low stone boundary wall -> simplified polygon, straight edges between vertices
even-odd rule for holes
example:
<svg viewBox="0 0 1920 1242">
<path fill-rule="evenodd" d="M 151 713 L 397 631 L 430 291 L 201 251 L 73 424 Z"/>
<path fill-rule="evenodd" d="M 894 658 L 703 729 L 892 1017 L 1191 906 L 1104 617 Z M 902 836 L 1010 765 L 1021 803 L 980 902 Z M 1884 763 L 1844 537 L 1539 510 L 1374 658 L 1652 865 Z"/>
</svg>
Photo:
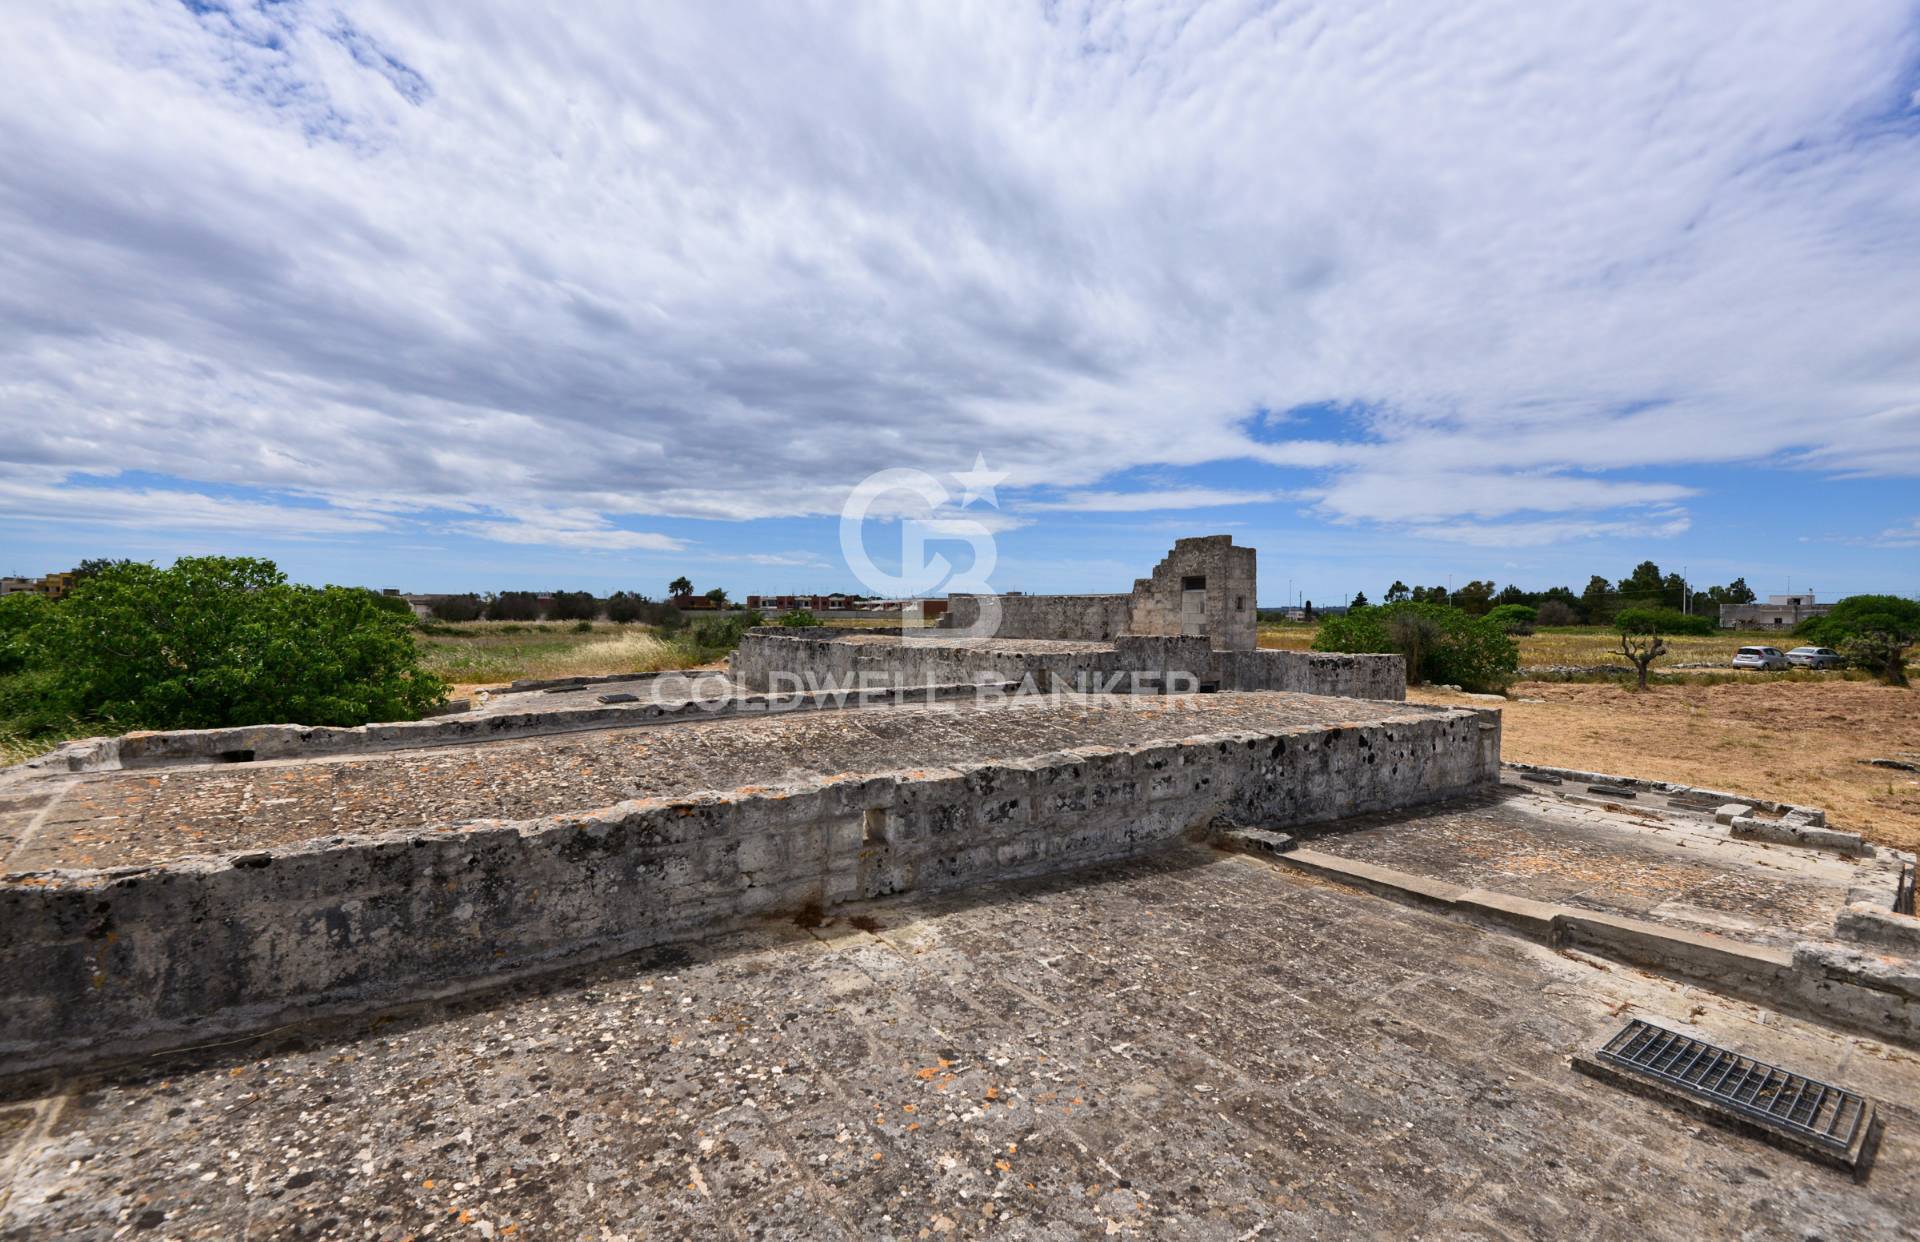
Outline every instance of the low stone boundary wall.
<svg viewBox="0 0 1920 1242">
<path fill-rule="evenodd" d="M 1390 701 L 1406 700 L 1405 661 L 1398 655 L 1330 653 L 1271 650 L 1212 652 L 1218 685 L 1222 690 L 1269 690 Z"/>
<path fill-rule="evenodd" d="M 789 711 L 953 702 L 974 699 L 984 690 L 1010 692 L 1018 688 L 1014 683 L 924 684 L 902 690 L 870 689 L 777 694 L 737 693 L 724 698 L 539 710 L 535 703 L 525 712 L 436 717 L 415 721 L 339 727 L 274 724 L 221 729 L 142 732 L 67 742 L 42 756 L 0 770 L 0 781 L 52 772 L 90 772 L 214 763 L 309 758 L 483 742 L 582 730 L 639 727 Z"/>
<path fill-rule="evenodd" d="M 1031 678 L 1038 690 L 1098 688 L 1101 682 L 1130 674 L 1151 674 L 1150 687 L 1277 691 L 1404 702 L 1406 694 L 1404 662 L 1400 656 L 1263 650 L 1213 651 L 1205 638 L 1123 635 L 1103 644 L 1022 643 L 1018 640 L 847 642 L 850 631 L 760 627 L 750 630 L 728 662 L 733 678 L 756 692 L 798 685 L 853 684 L 866 677 L 876 684 L 906 685 L 988 679 L 1021 682 Z M 861 630 L 853 633 L 899 636 L 899 631 Z"/>
<path fill-rule="evenodd" d="M 480 987 L 515 973 L 601 957 L 737 926 L 754 917 L 816 910 L 883 894 L 936 890 L 1083 867 L 1156 849 L 1221 817 L 1281 827 L 1409 806 L 1484 788 L 1498 779 L 1498 718 L 1468 710 L 1433 709 L 1417 718 L 1343 727 L 1303 726 L 1204 735 L 1125 748 L 1081 748 L 1013 761 L 622 803 L 589 813 L 513 822 L 481 821 L 380 836 L 339 837 L 283 848 L 110 871 L 17 874 L 0 883 L 0 1064 L 14 1073 L 188 1044 L 320 1013 L 372 1008 Z"/>
</svg>

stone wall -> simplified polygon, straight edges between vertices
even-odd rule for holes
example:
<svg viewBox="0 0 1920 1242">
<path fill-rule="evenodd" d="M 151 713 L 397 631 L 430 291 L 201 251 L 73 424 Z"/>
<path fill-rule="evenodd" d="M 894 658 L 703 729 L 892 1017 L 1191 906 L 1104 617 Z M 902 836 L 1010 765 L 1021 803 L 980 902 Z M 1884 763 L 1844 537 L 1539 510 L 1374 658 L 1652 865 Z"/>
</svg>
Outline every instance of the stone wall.
<svg viewBox="0 0 1920 1242">
<path fill-rule="evenodd" d="M 1178 539 L 1172 551 L 1156 566 L 1150 577 L 1137 580 L 1130 599 L 1129 632 L 1137 634 L 1206 636 L 1216 650 L 1252 651 L 1257 643 L 1256 594 L 1256 552 L 1253 548 L 1234 547 L 1230 535 Z"/>
<path fill-rule="evenodd" d="M 948 610 L 937 622 L 940 629 L 970 629 L 979 623 L 983 600 L 996 600 L 1000 613 L 990 637 L 1013 639 L 1029 638 L 1092 641 L 1108 641 L 1128 631 L 1130 596 L 1123 594 L 1059 595 L 999 595 L 955 594 L 948 596 Z"/>
<path fill-rule="evenodd" d="M 1216 683 L 1221 690 L 1267 690 L 1404 702 L 1406 695 L 1405 659 L 1392 655 L 1257 650 L 1212 652 Z"/>
<path fill-rule="evenodd" d="M 814 690 L 829 686 L 913 687 L 983 681 L 1018 683 L 1031 676 L 1037 690 L 1103 689 L 1117 674 L 1153 674 L 1145 689 L 1269 690 L 1393 701 L 1405 700 L 1404 662 L 1399 656 L 1272 651 L 1215 651 L 1204 637 L 1123 636 L 1108 644 L 1007 640 L 940 640 L 936 632 L 902 642 L 897 631 L 862 631 L 858 634 L 882 641 L 848 641 L 849 630 L 760 628 L 749 631 L 728 662 L 732 678 L 752 692 Z M 1133 689 L 1124 681 L 1114 689 Z"/>
<path fill-rule="evenodd" d="M 1216 817 L 1281 827 L 1424 803 L 1484 787 L 1498 778 L 1498 716 L 1446 709 L 1409 709 L 1409 717 L 1355 727 L 1287 726 L 1115 748 L 1081 748 L 1014 761 L 623 803 L 594 812 L 518 822 L 481 821 L 379 836 L 340 837 L 258 852 L 99 872 L 45 872 L 0 881 L 0 1062 L 15 1072 L 179 1046 L 322 1013 L 358 1010 L 446 995 L 539 970 L 882 894 L 936 890 L 1077 868 L 1145 852 L 1207 827 Z"/>
<path fill-rule="evenodd" d="M 847 640 L 845 631 L 759 627 L 748 632 L 728 661 L 732 679 L 754 693 L 777 693 L 850 686 L 911 690 L 928 685 L 1032 681 L 1032 688 L 1043 691 L 1101 689 L 1116 675 L 1149 674 L 1145 688 L 1157 693 L 1176 677 L 1183 680 L 1173 688 L 1197 689 L 1208 676 L 1210 654 L 1203 639 L 1120 638 L 1109 644 L 1005 640 L 901 641 L 897 630 Z"/>
<path fill-rule="evenodd" d="M 1138 579 L 1127 595 L 950 595 L 948 611 L 938 623 L 943 629 L 971 628 L 980 623 L 984 600 L 997 600 L 1000 614 L 989 636 L 1002 638 L 1107 641 L 1124 634 L 1170 637 L 1206 637 L 1214 649 L 1251 651 L 1256 647 L 1257 559 L 1255 549 L 1234 546 L 1229 534 L 1180 539 L 1147 578 Z"/>
</svg>

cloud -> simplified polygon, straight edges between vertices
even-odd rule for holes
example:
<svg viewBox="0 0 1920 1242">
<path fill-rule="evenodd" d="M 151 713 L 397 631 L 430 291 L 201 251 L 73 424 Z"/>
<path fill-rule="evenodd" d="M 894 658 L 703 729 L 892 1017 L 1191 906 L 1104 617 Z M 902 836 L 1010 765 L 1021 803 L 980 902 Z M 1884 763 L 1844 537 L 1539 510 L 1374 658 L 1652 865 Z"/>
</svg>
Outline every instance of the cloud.
<svg viewBox="0 0 1920 1242">
<path fill-rule="evenodd" d="M 1874 546 L 1894 548 L 1920 547 L 1920 517 L 1915 517 L 1904 525 L 1883 530 L 1873 542 Z"/>
<path fill-rule="evenodd" d="M 1412 526 L 1409 533 L 1417 537 L 1482 547 L 1506 548 L 1546 546 L 1606 538 L 1643 540 L 1671 538 L 1687 532 L 1691 525 L 1691 518 L 1682 513 L 1659 521 L 1587 521 L 1577 520 L 1516 522 L 1489 524 L 1464 522 Z"/>
<path fill-rule="evenodd" d="M 579 510 L 551 510 L 515 514 L 503 519 L 454 522 L 451 528 L 462 533 L 499 542 L 598 551 L 652 550 L 677 551 L 687 546 L 683 540 L 661 534 L 616 528 L 596 513 Z"/>
<path fill-rule="evenodd" d="M 396 505 L 473 514 L 463 529 L 489 539 L 567 547 L 679 548 L 634 521 L 831 515 L 857 479 L 889 465 L 951 474 L 985 452 L 1034 514 L 1210 507 L 1308 490 L 1326 520 L 1559 539 L 1671 526 L 1657 511 L 1687 492 L 1636 473 L 1732 461 L 1896 478 L 1920 474 L 1920 132 L 1909 95 L 1920 35 L 1905 5 L 1771 6 L 1621 2 L 1572 14 L 1521 0 L 1461 0 L 1438 22 L 1422 4 L 1162 7 L 1095 4 L 879 7 L 578 6 L 559 24 L 537 7 L 479 0 L 437 13 L 382 2 L 185 5 L 155 1 L 137 14 L 31 5 L 11 16 L 0 77 L 0 459 L 56 478 L 114 468 L 307 498 L 329 522 L 376 523 Z M 1272 486 L 1127 488 L 1109 479 L 1228 461 L 1273 471 Z M 241 511 L 211 499 L 114 501 L 205 522 Z M 1325 417 L 1260 417 L 1313 406 Z"/>
<path fill-rule="evenodd" d="M 102 486 L 71 487 L 27 479 L 0 478 L 0 516 L 11 520 L 186 531 L 235 531 L 285 538 L 365 535 L 390 530 L 393 523 L 383 514 L 336 509 L 328 506 L 298 506 L 211 496 L 196 492 L 167 489 Z"/>
<path fill-rule="evenodd" d="M 1030 501 L 1023 504 L 1022 509 L 1040 511 L 1103 512 L 1136 512 L 1221 507 L 1274 502 L 1285 498 L 1287 493 L 1273 490 L 1253 491 L 1195 487 L 1191 488 L 1169 488 L 1139 492 L 1087 491 L 1072 493 L 1052 501 Z"/>
<path fill-rule="evenodd" d="M 1664 505 L 1695 494 L 1694 489 L 1677 484 L 1612 481 L 1560 474 L 1504 474 L 1487 470 L 1401 472 L 1400 470 L 1354 471 L 1337 476 L 1333 483 L 1315 494 L 1320 509 L 1337 520 L 1369 519 L 1392 521 L 1415 521 L 1451 515 L 1491 518 L 1525 511 L 1560 512 L 1614 509 L 1625 506 Z"/>
</svg>

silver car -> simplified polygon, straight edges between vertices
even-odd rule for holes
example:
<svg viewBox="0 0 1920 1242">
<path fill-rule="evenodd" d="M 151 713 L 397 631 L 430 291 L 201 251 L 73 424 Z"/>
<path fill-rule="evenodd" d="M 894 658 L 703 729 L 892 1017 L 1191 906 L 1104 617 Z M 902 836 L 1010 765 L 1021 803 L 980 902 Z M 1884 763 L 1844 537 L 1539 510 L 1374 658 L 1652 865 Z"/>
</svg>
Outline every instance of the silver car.
<svg viewBox="0 0 1920 1242">
<path fill-rule="evenodd" d="M 1792 665 L 1814 669 L 1824 669 L 1837 668 L 1843 663 L 1843 659 L 1838 652 L 1830 648 L 1810 646 L 1801 646 L 1786 652 L 1786 660 Z"/>
<path fill-rule="evenodd" d="M 1738 649 L 1732 660 L 1732 667 L 1742 669 L 1783 670 L 1791 667 L 1786 655 L 1776 648 L 1769 646 L 1746 646 Z"/>
</svg>

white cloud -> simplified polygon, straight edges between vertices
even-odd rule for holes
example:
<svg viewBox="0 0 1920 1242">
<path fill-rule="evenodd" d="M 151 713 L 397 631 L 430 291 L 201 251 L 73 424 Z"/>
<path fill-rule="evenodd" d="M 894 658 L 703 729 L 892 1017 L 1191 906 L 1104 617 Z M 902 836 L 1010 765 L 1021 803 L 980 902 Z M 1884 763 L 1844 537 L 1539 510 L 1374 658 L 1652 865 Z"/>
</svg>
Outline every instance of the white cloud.
<svg viewBox="0 0 1920 1242">
<path fill-rule="evenodd" d="M 595 513 L 575 509 L 521 512 L 502 519 L 454 522 L 451 529 L 481 538 L 507 543 L 599 551 L 644 550 L 677 551 L 686 546 L 683 540 L 660 534 L 617 528 Z"/>
<path fill-rule="evenodd" d="M 222 15 L 157 1 L 137 11 L 29 6 L 10 16 L 0 71 L 0 459 L 59 475 L 112 467 L 312 496 L 360 523 L 399 504 L 470 512 L 484 538 L 575 547 L 678 548 L 621 519 L 832 514 L 851 482 L 882 466 L 961 470 L 981 451 L 1019 487 L 1068 491 L 1029 510 L 1124 512 L 1170 506 L 1100 484 L 1122 470 L 1242 458 L 1310 476 L 1324 516 L 1466 531 L 1519 512 L 1562 516 L 1497 528 L 1555 538 L 1673 524 L 1653 510 L 1686 494 L 1631 472 L 1702 462 L 1780 462 L 1844 474 L 1920 474 L 1920 133 L 1902 104 L 1920 38 L 1905 6 L 1617 3 L 1572 12 L 1519 0 L 1461 0 L 1441 23 L 1423 5 L 963 6 L 575 6 L 563 22 L 534 5 L 283 4 Z M 1352 419 L 1250 419 L 1329 399 L 1351 403 Z"/>
<path fill-rule="evenodd" d="M 364 535 L 389 530 L 393 524 L 382 514 L 315 506 L 298 506 L 211 496 L 195 492 L 154 488 L 102 486 L 62 486 L 30 479 L 0 478 L 0 514 L 12 519 L 143 529 L 246 532 L 285 538 Z"/>
<path fill-rule="evenodd" d="M 1577 520 L 1494 523 L 1460 522 L 1412 526 L 1408 532 L 1417 537 L 1482 547 L 1506 548 L 1537 547 L 1604 538 L 1628 538 L 1638 540 L 1670 538 L 1685 533 L 1692 524 L 1687 515 L 1675 515 L 1660 521 L 1597 521 Z"/>
<path fill-rule="evenodd" d="M 1874 542 L 1875 546 L 1896 548 L 1913 547 L 1920 547 L 1920 517 L 1915 517 L 1904 525 L 1883 530 Z"/>
<path fill-rule="evenodd" d="M 1221 507 L 1272 502 L 1285 498 L 1286 493 L 1274 490 L 1254 491 L 1195 487 L 1191 488 L 1168 488 L 1136 492 L 1094 491 L 1074 492 L 1052 501 L 1029 501 L 1021 506 L 1025 510 L 1091 512 L 1137 512 Z"/>
</svg>

